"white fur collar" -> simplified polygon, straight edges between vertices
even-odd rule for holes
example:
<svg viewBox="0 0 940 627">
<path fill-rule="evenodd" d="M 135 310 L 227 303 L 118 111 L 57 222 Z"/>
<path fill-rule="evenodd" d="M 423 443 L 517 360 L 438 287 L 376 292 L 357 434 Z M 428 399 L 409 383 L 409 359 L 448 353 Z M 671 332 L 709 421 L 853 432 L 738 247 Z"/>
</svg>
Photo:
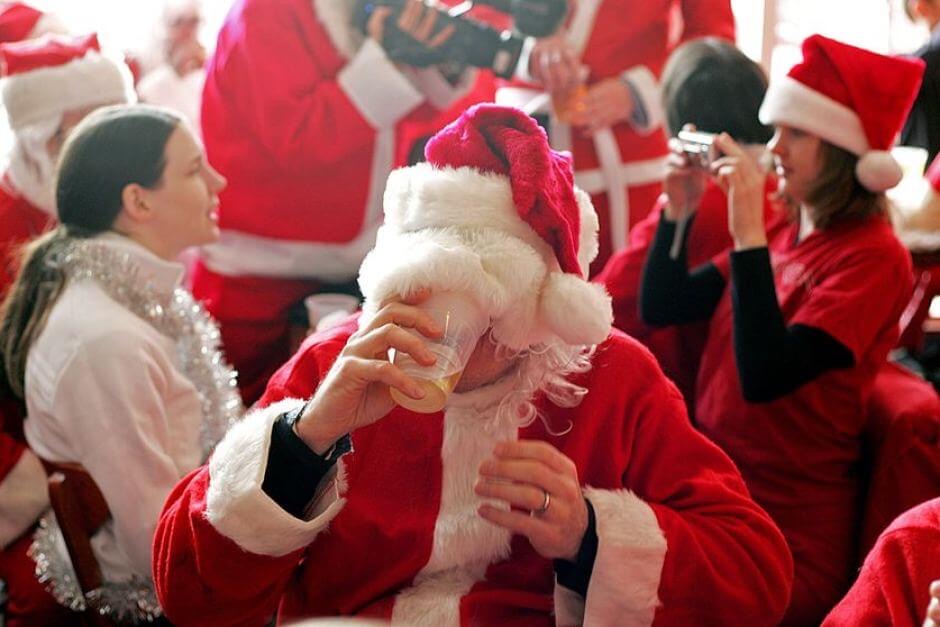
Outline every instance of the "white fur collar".
<svg viewBox="0 0 940 627">
<path fill-rule="evenodd" d="M 352 27 L 351 23 L 353 0 L 312 0 L 316 15 L 325 28 L 332 44 L 344 58 L 349 59 L 353 57 L 364 41 L 364 37 Z"/>
</svg>

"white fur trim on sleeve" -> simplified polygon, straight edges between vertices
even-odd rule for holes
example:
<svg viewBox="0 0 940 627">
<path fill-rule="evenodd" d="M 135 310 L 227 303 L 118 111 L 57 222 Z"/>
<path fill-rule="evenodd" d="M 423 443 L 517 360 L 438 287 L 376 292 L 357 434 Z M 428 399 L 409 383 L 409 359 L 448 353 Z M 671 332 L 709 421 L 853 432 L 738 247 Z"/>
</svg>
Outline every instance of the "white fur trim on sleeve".
<svg viewBox="0 0 940 627">
<path fill-rule="evenodd" d="M 474 84 L 478 75 L 478 70 L 470 68 L 464 70 L 457 84 L 451 84 L 435 67 L 430 68 L 408 69 L 407 76 L 420 92 L 425 95 L 431 104 L 437 109 L 442 111 L 447 109 L 459 99 L 467 95 Z"/>
<path fill-rule="evenodd" d="M 579 626 L 583 624 L 585 602 L 583 597 L 578 593 L 559 584 L 556 579 L 554 590 L 554 607 L 555 623 L 556 627 L 566 627 Z"/>
<path fill-rule="evenodd" d="M 645 124 L 641 126 L 634 124 L 638 132 L 647 134 L 660 127 L 665 122 L 665 115 L 662 103 L 660 86 L 655 76 L 646 66 L 639 65 L 630 68 L 623 72 L 621 76 L 630 83 L 639 95 L 645 114 Z"/>
<path fill-rule="evenodd" d="M 584 493 L 592 504 L 596 514 L 598 541 L 598 549 L 586 599 L 584 625 L 606 625 L 635 626 L 652 624 L 659 601 L 658 592 L 667 546 L 666 539 L 650 506 L 628 490 L 604 490 L 589 488 Z"/>
<path fill-rule="evenodd" d="M 42 512 L 49 507 L 49 503 L 45 473 L 38 458 L 30 450 L 24 450 L 18 461 L 0 482 L 0 550 L 24 533 L 39 517 Z"/>
<path fill-rule="evenodd" d="M 267 464 L 273 423 L 278 416 L 301 405 L 303 400 L 287 399 L 263 409 L 251 412 L 244 420 L 232 428 L 217 447 L 209 463 L 210 481 L 207 497 L 206 518 L 223 535 L 233 540 L 244 550 L 260 555 L 281 556 L 309 545 L 319 533 L 324 530 L 344 505 L 345 499 L 339 497 L 339 488 L 325 491 L 313 509 L 317 516 L 308 521 L 297 519 L 283 509 L 261 490 Z"/>
<path fill-rule="evenodd" d="M 367 39 L 349 62 L 339 73 L 338 80 L 340 86 L 363 116 L 376 129 L 391 127 L 400 119 L 422 102 L 423 97 L 419 90 L 401 73 L 389 59 L 380 45 L 373 40 Z"/>
</svg>

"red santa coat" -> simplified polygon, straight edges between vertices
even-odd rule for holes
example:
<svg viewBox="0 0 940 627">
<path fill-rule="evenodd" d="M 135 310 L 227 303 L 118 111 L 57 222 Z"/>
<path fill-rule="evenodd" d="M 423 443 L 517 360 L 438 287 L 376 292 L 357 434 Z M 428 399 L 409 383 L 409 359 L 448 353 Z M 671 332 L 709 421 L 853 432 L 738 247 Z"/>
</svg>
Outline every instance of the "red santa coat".
<svg viewBox="0 0 940 627">
<path fill-rule="evenodd" d="M 779 230 L 769 242 L 778 302 L 786 325 L 802 324 L 824 331 L 851 351 L 856 365 L 827 372 L 789 394 L 767 403 L 748 403 L 743 398 L 734 353 L 731 289 L 727 288 L 713 315 L 699 374 L 695 420 L 701 431 L 725 450 L 739 467 L 755 500 L 769 512 L 786 536 L 794 556 L 796 571 L 788 623 L 800 625 L 817 623 L 848 588 L 854 557 L 861 485 L 858 470 L 869 397 L 874 377 L 898 337 L 898 319 L 911 294 L 911 258 L 895 236 L 889 223 L 878 217 L 839 225 L 813 233 L 797 244 L 798 223 Z M 727 277 L 729 256 L 725 255 L 715 262 Z"/>
<path fill-rule="evenodd" d="M 317 503 L 309 522 L 291 517 L 261 491 L 272 421 L 314 391 L 355 326 L 349 324 L 312 339 L 274 378 L 261 404 L 272 402 L 230 432 L 206 467 L 186 477 L 169 497 L 154 541 L 155 585 L 168 617 L 177 625 L 262 625 L 280 604 L 280 622 L 308 616 L 346 614 L 391 619 L 394 625 L 522 625 L 775 624 L 787 600 L 792 564 L 780 534 L 763 511 L 751 501 L 737 472 L 725 455 L 690 428 L 681 397 L 638 344 L 617 332 L 596 350 L 591 371 L 572 379 L 590 390 L 579 407 L 570 410 L 538 402 L 554 432 L 572 428 L 562 436 L 550 436 L 541 421 L 524 428 L 487 422 L 514 379 L 452 398 L 445 414 L 421 415 L 397 408 L 377 423 L 353 433 L 354 452 L 340 459 L 335 488 Z M 480 501 L 473 491 L 477 467 L 499 441 L 517 438 L 546 440 L 574 460 L 597 515 L 598 553 L 586 599 L 554 583 L 551 561 L 538 556 L 526 541 L 487 523 L 475 513 Z"/>
<path fill-rule="evenodd" d="M 287 309 L 317 288 L 319 282 L 345 282 L 355 277 L 364 254 L 371 248 L 382 217 L 381 201 L 386 177 L 396 163 L 398 132 L 413 140 L 415 127 L 432 120 L 462 98 L 481 99 L 483 95 L 470 91 L 476 74 L 468 71 L 463 82 L 454 88 L 434 70 L 400 70 L 374 41 L 363 38 L 349 23 L 353 3 L 348 0 L 237 0 L 219 33 L 216 49 L 208 64 L 200 117 L 208 159 L 229 181 L 220 196 L 221 242 L 203 249 L 202 262 L 194 273 L 193 292 L 220 323 L 227 354 L 239 373 L 242 389 L 257 388 L 256 399 L 274 368 L 286 359 Z"/>
<path fill-rule="evenodd" d="M 553 117 L 550 122 L 549 136 L 555 149 L 572 150 L 578 186 L 590 193 L 600 221 L 600 251 L 592 266 L 592 274 L 600 270 L 613 252 L 626 247 L 629 230 L 650 211 L 659 192 L 667 150 L 658 80 L 664 65 L 675 44 L 709 35 L 735 40 L 734 18 L 729 0 L 652 0 L 637 3 L 630 0 L 577 0 L 568 22 L 567 39 L 589 70 L 588 85 L 610 78 L 625 77 L 635 86 L 647 114 L 646 124 L 640 125 L 625 121 L 586 137 Z M 533 102 L 534 90 L 515 86 L 499 90 L 496 101 L 520 105 Z M 677 43 L 670 36 L 678 14 L 681 18 L 681 34 Z"/>
<path fill-rule="evenodd" d="M 940 579 L 940 498 L 935 498 L 914 508 L 897 518 L 879 538 L 875 546 L 867 557 L 856 582 L 843 600 L 832 610 L 823 623 L 823 627 L 857 626 L 876 627 L 918 627 L 923 624 L 930 599 L 929 588 L 931 582 Z"/>
</svg>

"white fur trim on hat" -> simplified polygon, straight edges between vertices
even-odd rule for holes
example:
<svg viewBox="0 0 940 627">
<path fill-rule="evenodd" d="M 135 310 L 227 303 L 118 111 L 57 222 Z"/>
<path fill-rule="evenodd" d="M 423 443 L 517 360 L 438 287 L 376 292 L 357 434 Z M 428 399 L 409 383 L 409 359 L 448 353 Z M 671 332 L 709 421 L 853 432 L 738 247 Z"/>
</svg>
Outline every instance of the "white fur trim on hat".
<svg viewBox="0 0 940 627">
<path fill-rule="evenodd" d="M 610 300 L 602 288 L 588 284 L 583 277 L 561 272 L 552 248 L 517 214 L 508 178 L 467 167 L 440 169 L 424 163 L 394 171 L 389 178 L 384 197 L 386 218 L 375 247 L 364 260 L 358 281 L 366 300 L 366 315 L 388 296 L 412 293 L 423 286 L 442 291 L 460 291 L 470 294 L 491 317 L 493 338 L 511 349 L 521 349 L 556 338 L 570 344 L 595 344 L 607 337 L 612 319 Z M 579 260 L 584 272 L 597 253 L 597 218 L 587 193 L 575 189 L 582 224 L 579 236 Z"/>
<path fill-rule="evenodd" d="M 896 186 L 902 180 L 903 172 L 900 166 L 889 151 L 873 150 L 862 155 L 856 164 L 855 173 L 858 180 L 865 188 L 873 192 L 883 192 Z"/>
<path fill-rule="evenodd" d="M 549 329 L 566 343 L 572 345 L 601 343 L 608 335 L 613 322 L 612 315 L 611 298 L 602 285 L 588 282 L 570 273 L 553 272 L 548 275 L 542 288 L 540 308 L 544 322 Z"/>
<path fill-rule="evenodd" d="M 10 127 L 15 131 L 51 116 L 78 109 L 99 105 L 115 104 L 134 101 L 132 82 L 127 65 L 92 51 L 81 58 L 59 66 L 41 68 L 28 72 L 7 77 L 2 80 L 3 101 L 8 113 Z"/>
<path fill-rule="evenodd" d="M 788 76 L 780 79 L 770 85 L 759 112 L 760 122 L 769 125 L 783 125 L 792 126 L 811 133 L 858 156 L 864 155 L 871 149 L 860 119 L 853 110 Z"/>
</svg>

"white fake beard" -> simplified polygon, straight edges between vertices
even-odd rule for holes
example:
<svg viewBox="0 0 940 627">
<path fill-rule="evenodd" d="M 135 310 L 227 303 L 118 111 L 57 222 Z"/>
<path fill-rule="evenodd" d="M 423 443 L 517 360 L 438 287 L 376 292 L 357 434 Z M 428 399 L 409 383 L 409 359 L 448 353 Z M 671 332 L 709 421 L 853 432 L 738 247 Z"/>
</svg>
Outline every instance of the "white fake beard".
<svg viewBox="0 0 940 627">
<path fill-rule="evenodd" d="M 32 204 L 53 217 L 57 217 L 55 197 L 55 161 L 49 156 L 46 145 L 61 124 L 61 116 L 16 131 L 16 136 L 8 167 L 8 173 L 13 186 Z"/>
</svg>

